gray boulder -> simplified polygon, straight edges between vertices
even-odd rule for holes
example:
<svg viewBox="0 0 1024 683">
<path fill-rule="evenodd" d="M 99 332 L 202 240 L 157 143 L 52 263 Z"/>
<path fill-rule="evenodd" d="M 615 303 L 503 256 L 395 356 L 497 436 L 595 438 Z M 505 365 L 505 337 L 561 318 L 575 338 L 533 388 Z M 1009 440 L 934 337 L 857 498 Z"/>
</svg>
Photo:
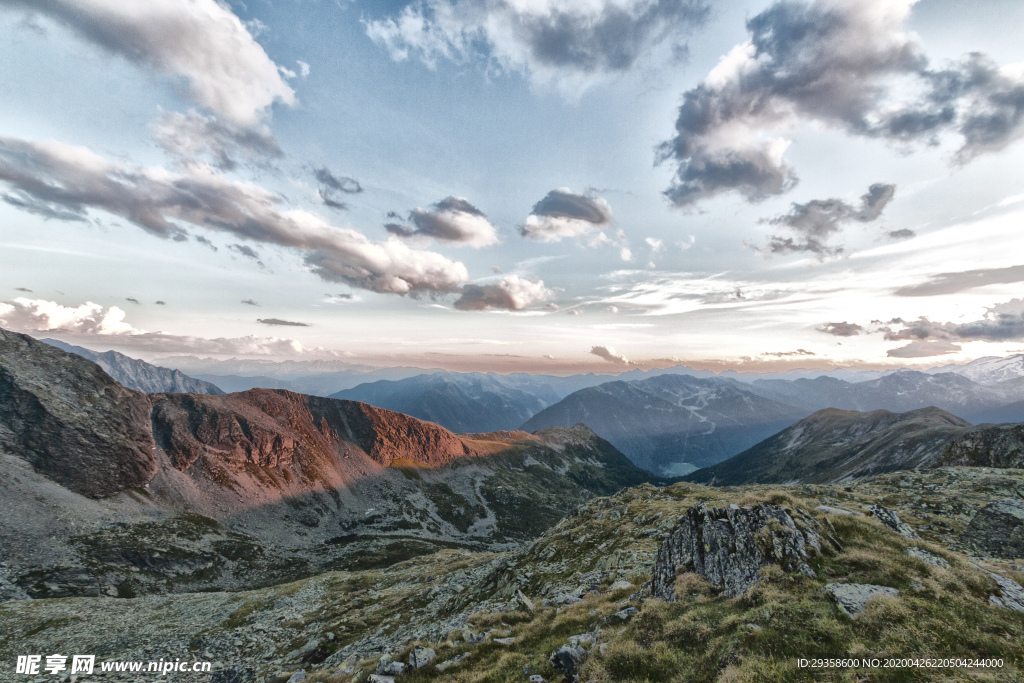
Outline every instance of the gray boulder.
<svg viewBox="0 0 1024 683">
<path fill-rule="evenodd" d="M 885 526 L 908 538 L 915 539 L 920 538 L 913 528 L 901 520 L 895 511 L 880 505 L 871 505 L 869 512 Z"/>
<path fill-rule="evenodd" d="M 256 683 L 257 679 L 256 673 L 253 669 L 237 665 L 228 669 L 224 669 L 213 672 L 209 683 Z"/>
<path fill-rule="evenodd" d="M 436 652 L 431 648 L 420 646 L 415 646 L 409 657 L 409 665 L 415 669 L 419 669 L 430 663 L 436 656 Z"/>
<path fill-rule="evenodd" d="M 986 554 L 1009 559 L 1024 557 L 1024 504 L 1011 499 L 995 501 L 978 511 L 960 537 L 961 543 L 974 550 Z"/>
<path fill-rule="evenodd" d="M 864 609 L 868 601 L 875 597 L 880 596 L 898 597 L 900 591 L 890 587 L 866 584 L 840 584 L 832 583 L 825 586 L 825 591 L 832 597 L 843 612 L 851 617 L 859 615 Z"/>
<path fill-rule="evenodd" d="M 573 678 L 578 672 L 586 655 L 586 651 L 580 645 L 572 643 L 568 643 L 554 650 L 549 659 L 549 663 L 557 670 L 561 672 L 568 678 Z"/>
<path fill-rule="evenodd" d="M 788 571 L 796 571 L 812 578 L 816 575 L 808 564 L 808 546 L 816 550 L 821 547 L 817 532 L 808 525 L 814 522 L 806 517 L 801 528 L 782 507 L 770 504 L 760 504 L 749 508 L 709 507 L 702 504 L 689 508 L 659 547 L 651 585 L 652 595 L 672 601 L 676 574 L 680 568 L 698 573 L 714 585 L 723 586 L 730 597 L 742 594 L 759 581 L 759 569 L 769 564 L 778 564 Z"/>
<path fill-rule="evenodd" d="M 973 565 L 995 580 L 999 587 L 999 595 L 989 595 L 989 602 L 994 605 L 1021 612 L 1024 612 L 1024 587 L 1012 580 L 978 566 L 979 565 Z"/>
</svg>

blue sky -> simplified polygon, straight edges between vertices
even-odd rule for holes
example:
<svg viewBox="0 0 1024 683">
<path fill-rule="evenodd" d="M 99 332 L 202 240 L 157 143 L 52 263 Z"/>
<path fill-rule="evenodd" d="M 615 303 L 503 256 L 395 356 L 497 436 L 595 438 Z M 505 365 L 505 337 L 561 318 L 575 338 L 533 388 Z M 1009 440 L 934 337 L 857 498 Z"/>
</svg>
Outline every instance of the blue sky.
<svg viewBox="0 0 1024 683">
<path fill-rule="evenodd" d="M 141 3 L 98 0 L 0 1 L 0 260 L 0 325 L 149 358 L 178 354 L 350 359 L 357 362 L 525 371 L 610 370 L 685 362 L 710 367 L 881 365 L 960 361 L 1024 349 L 1020 224 L 1024 214 L 1024 48 L 1018 38 L 1024 10 L 1018 2 L 877 1 L 714 3 L 644 0 L 430 0 L 426 2 L 157 0 Z"/>
</svg>

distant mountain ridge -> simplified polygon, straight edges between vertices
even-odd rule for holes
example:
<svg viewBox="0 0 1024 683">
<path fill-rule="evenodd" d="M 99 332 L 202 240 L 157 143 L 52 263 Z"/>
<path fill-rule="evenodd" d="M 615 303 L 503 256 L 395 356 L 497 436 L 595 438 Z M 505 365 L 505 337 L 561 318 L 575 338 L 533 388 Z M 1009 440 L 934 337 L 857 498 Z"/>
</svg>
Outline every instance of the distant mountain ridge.
<svg viewBox="0 0 1024 683">
<path fill-rule="evenodd" d="M 684 477 L 687 481 L 725 486 L 749 484 L 816 483 L 838 483 L 902 469 L 926 469 L 936 465 L 952 441 L 973 429 L 970 423 L 941 409 L 930 407 L 901 413 L 879 410 L 868 412 L 832 409 L 821 410 L 735 456 L 713 466 L 696 471 Z"/>
<path fill-rule="evenodd" d="M 538 413 L 521 427 L 528 431 L 583 422 L 592 426 L 596 433 L 611 442 L 639 466 L 669 476 L 686 473 L 681 463 L 689 463 L 690 467 L 714 464 L 752 445 L 803 417 L 811 411 L 757 394 L 744 383 L 717 378 L 697 378 L 685 375 L 661 375 L 648 379 L 630 382 L 616 381 L 581 390 Z"/>
<path fill-rule="evenodd" d="M 156 366 L 138 359 L 134 359 L 115 351 L 98 352 L 78 346 L 71 345 L 54 339 L 42 339 L 41 341 L 64 351 L 78 355 L 95 363 L 114 379 L 127 388 L 146 393 L 196 393 L 222 396 L 224 392 L 215 384 L 191 377 L 178 370 Z"/>
</svg>

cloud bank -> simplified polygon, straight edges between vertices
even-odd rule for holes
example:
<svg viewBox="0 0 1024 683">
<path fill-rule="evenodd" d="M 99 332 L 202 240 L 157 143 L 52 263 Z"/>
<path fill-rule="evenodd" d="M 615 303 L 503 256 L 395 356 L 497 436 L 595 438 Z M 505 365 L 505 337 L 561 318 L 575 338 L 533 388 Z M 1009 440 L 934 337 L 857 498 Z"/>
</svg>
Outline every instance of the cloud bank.
<svg viewBox="0 0 1024 683">
<path fill-rule="evenodd" d="M 461 297 L 454 302 L 454 307 L 460 310 L 473 311 L 496 309 L 518 311 L 550 299 L 554 295 L 541 281 L 522 278 L 516 275 L 511 275 L 494 284 L 481 285 L 469 284 L 463 288 Z"/>
<path fill-rule="evenodd" d="M 888 355 L 899 357 L 918 357 L 910 354 L 935 355 L 935 349 L 947 349 L 941 353 L 957 351 L 959 347 L 954 348 L 956 342 L 980 341 L 991 342 L 1024 341 L 1024 299 L 1014 299 L 989 307 L 981 319 L 964 323 L 936 323 L 923 316 L 911 322 L 896 318 L 880 329 L 887 341 L 908 340 L 911 344 L 890 351 Z"/>
<path fill-rule="evenodd" d="M 121 217 L 157 237 L 182 239 L 186 234 L 182 223 L 229 234 L 240 239 L 299 250 L 309 268 L 322 278 L 381 293 L 408 294 L 457 291 L 469 279 L 465 266 L 434 252 L 413 249 L 395 239 L 375 243 L 353 229 L 334 227 L 318 215 L 302 210 L 280 210 L 281 198 L 258 186 L 234 181 L 199 166 L 176 172 L 111 162 L 87 149 L 56 141 L 38 142 L 0 136 L 0 180 L 13 189 L 13 196 L 53 213 L 85 218 L 91 210 L 101 210 Z"/>
</svg>

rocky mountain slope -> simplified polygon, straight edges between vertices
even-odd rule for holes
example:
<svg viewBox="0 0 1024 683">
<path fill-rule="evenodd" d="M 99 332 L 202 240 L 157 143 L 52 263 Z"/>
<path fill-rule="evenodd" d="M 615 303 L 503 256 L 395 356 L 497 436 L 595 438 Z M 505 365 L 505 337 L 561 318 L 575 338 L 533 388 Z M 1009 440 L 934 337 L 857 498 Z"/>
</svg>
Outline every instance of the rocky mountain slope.
<svg viewBox="0 0 1024 683">
<path fill-rule="evenodd" d="M 981 384 L 994 384 L 1010 380 L 1024 378 L 1024 354 L 1016 354 L 1011 356 L 1001 357 L 984 357 L 959 365 L 950 364 L 930 369 L 928 373 L 955 373 L 961 375 Z"/>
<path fill-rule="evenodd" d="M 584 503 L 531 542 L 499 553 L 446 550 L 381 569 L 333 571 L 286 584 L 249 591 L 137 597 L 123 600 L 90 597 L 0 603 L 0 652 L 96 652 L 97 662 L 174 660 L 212 662 L 214 683 L 303 681 L 329 683 L 375 680 L 469 682 L 579 679 L 599 682 L 679 681 L 683 682 L 972 680 L 1019 681 L 1024 672 L 1024 572 L 1019 560 L 984 552 L 986 525 L 977 523 L 995 505 L 1024 491 L 1024 471 L 969 468 L 887 474 L 847 485 L 755 486 L 719 490 L 682 482 L 668 487 L 642 486 Z M 685 557 L 668 573 L 669 599 L 653 598 L 652 576 L 666 576 L 666 548 L 705 512 L 714 519 L 723 542 L 717 567 L 738 568 L 752 556 L 762 565 L 745 590 L 732 597 L 727 583 Z M 785 527 L 758 526 L 753 510 L 768 509 L 807 539 L 802 549 L 782 549 L 777 560 L 749 540 Z M 924 669 L 869 666 L 863 660 L 895 658 L 959 658 L 970 663 Z M 799 659 L 839 658 L 859 660 L 828 669 L 800 666 Z M 107 673 L 103 681 L 136 681 L 139 674 Z M 782 566 L 792 554 L 806 558 L 804 567 Z M 179 680 L 209 681 L 207 675 L 176 674 Z M 912 538 L 887 525 L 896 517 Z"/>
<path fill-rule="evenodd" d="M 556 430 L 456 435 L 435 424 L 361 403 L 262 389 L 223 396 L 136 393 L 122 387 L 92 363 L 22 335 L 1 332 L 0 343 L 0 489 L 8 513 L 0 518 L 0 542 L 13 550 L 4 558 L 11 583 L 33 597 L 161 592 L 266 585 L 336 567 L 380 566 L 444 547 L 499 549 L 537 535 L 579 502 L 651 479 L 584 426 Z M 46 536 L 45 545 L 26 541 Z"/>
<path fill-rule="evenodd" d="M 542 411 L 526 422 L 522 428 L 527 431 L 556 426 L 568 426 L 581 421 L 591 426 L 597 434 L 611 442 L 639 466 L 669 476 L 682 474 L 699 466 L 711 465 L 740 452 L 803 417 L 811 411 L 758 394 L 742 383 L 715 378 L 697 378 L 684 375 L 663 375 L 644 380 L 629 382 L 610 382 L 576 392 Z"/>
<path fill-rule="evenodd" d="M 214 395 L 220 395 L 224 393 L 219 387 L 212 383 L 191 377 L 178 370 L 156 366 L 141 360 L 131 358 L 116 351 L 98 352 L 52 339 L 42 339 L 41 341 L 62 350 L 85 358 L 97 364 L 111 377 L 127 388 L 146 393 L 196 393 Z"/>
<path fill-rule="evenodd" d="M 483 432 L 516 429 L 538 412 L 563 397 L 546 381 L 526 375 L 503 376 L 492 374 L 470 373 L 438 373 L 394 381 L 383 380 L 365 384 L 333 394 L 332 398 L 355 400 L 434 422 L 456 432 Z"/>
<path fill-rule="evenodd" d="M 902 413 L 878 410 L 865 413 L 833 409 L 821 410 L 728 460 L 685 476 L 688 481 L 729 486 L 756 483 L 833 483 L 862 478 L 879 473 L 935 467 L 951 442 L 972 430 L 971 424 L 939 408 L 926 408 Z"/>
</svg>

